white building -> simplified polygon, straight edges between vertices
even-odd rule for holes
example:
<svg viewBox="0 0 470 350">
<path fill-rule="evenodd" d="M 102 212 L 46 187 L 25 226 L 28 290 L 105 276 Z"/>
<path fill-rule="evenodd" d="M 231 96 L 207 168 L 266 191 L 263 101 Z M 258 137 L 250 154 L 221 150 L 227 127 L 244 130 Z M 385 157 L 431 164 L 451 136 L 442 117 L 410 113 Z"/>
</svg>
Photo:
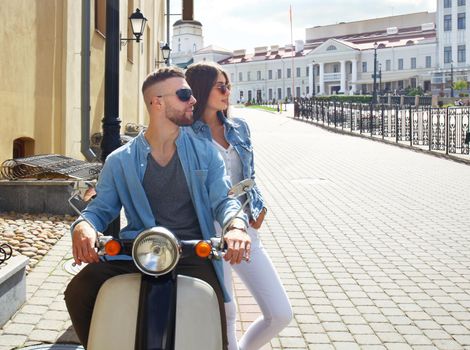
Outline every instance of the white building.
<svg viewBox="0 0 470 350">
<path fill-rule="evenodd" d="M 464 0 L 437 0 L 438 5 L 436 13 L 423 12 L 331 25 L 306 28 L 306 42 L 299 40 L 294 45 L 257 47 L 251 54 L 244 49 L 232 52 L 216 47 L 207 47 L 195 52 L 193 56 L 193 61 L 210 60 L 219 62 L 229 74 L 233 87 L 231 102 L 254 100 L 278 100 L 293 96 L 303 96 L 341 94 L 369 94 L 373 92 L 374 60 L 374 53 L 377 57 L 376 78 L 377 90 L 384 92 L 400 92 L 409 87 L 420 87 L 427 92 L 439 92 L 450 93 L 450 72 L 453 71 L 453 80 L 468 80 L 470 56 L 465 44 L 469 37 L 469 19 L 466 15 L 470 5 Z"/>
<path fill-rule="evenodd" d="M 435 71 L 433 73 L 433 89 L 448 93 L 450 84 L 450 81 L 464 80 L 468 82 L 470 79 L 470 51 L 468 46 L 470 46 L 470 16 L 466 14 L 470 12 L 470 0 L 437 0 L 436 24 L 437 28 L 437 46 Z"/>
</svg>

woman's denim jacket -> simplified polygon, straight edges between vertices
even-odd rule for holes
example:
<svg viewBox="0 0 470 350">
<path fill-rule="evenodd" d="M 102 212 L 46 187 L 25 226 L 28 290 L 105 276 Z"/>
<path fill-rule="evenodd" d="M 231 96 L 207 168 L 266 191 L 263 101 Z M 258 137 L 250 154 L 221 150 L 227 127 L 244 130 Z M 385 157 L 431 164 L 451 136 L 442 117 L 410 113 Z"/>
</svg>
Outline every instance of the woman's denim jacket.
<svg viewBox="0 0 470 350">
<path fill-rule="evenodd" d="M 229 144 L 231 144 L 238 154 L 242 164 L 243 178 L 245 179 L 250 178 L 255 180 L 254 158 L 250 132 L 249 128 L 245 120 L 238 118 L 226 118 L 222 112 L 218 112 L 217 116 L 224 126 L 224 132 L 225 138 Z M 265 206 L 263 198 L 259 189 L 256 184 L 248 194 L 250 197 L 250 213 L 253 220 L 257 219 L 260 213 Z M 210 127 L 201 120 L 197 120 L 193 123 L 192 128 L 196 135 L 198 135 L 212 141 L 212 137 Z"/>
</svg>

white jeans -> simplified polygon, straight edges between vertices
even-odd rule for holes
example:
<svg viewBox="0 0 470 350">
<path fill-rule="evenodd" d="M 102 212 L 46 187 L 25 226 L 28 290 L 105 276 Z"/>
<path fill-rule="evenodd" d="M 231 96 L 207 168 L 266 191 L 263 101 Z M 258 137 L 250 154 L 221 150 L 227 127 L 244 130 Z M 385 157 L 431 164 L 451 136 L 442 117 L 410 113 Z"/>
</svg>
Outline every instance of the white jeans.
<svg viewBox="0 0 470 350">
<path fill-rule="evenodd" d="M 267 343 L 289 324 L 292 318 L 292 309 L 286 293 L 277 273 L 267 253 L 261 243 L 259 239 L 257 230 L 250 227 L 248 231 L 251 238 L 251 254 L 249 263 L 243 261 L 239 264 L 233 265 L 224 261 L 224 280 L 227 291 L 231 294 L 231 302 L 225 303 L 225 307 L 227 322 L 227 335 L 229 343 L 228 350 L 255 350 L 260 348 Z M 236 304 L 233 298 L 232 273 L 233 268 L 256 301 L 262 311 L 262 315 L 251 324 L 237 345 L 236 330 Z M 220 226 L 216 225 L 216 229 L 220 234 Z"/>
</svg>

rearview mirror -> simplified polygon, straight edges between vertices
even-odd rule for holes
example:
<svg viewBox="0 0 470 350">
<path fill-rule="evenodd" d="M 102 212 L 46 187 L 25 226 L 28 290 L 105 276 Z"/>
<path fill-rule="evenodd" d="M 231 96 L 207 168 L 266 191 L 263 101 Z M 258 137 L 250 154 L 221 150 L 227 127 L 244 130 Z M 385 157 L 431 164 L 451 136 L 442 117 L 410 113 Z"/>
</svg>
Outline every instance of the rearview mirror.
<svg viewBox="0 0 470 350">
<path fill-rule="evenodd" d="M 229 198 L 237 198 L 243 195 L 244 195 L 252 189 L 255 183 L 253 179 L 245 179 L 236 184 L 229 190 L 228 195 Z"/>
</svg>

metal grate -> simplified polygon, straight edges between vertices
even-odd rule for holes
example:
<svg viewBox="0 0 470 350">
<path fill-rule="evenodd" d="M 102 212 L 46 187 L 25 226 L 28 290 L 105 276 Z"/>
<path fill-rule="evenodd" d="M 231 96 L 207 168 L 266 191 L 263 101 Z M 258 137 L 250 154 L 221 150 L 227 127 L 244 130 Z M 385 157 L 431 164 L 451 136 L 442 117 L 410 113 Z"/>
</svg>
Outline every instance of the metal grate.
<svg viewBox="0 0 470 350">
<path fill-rule="evenodd" d="M 22 158 L 10 159 L 3 162 L 0 168 L 0 174 L 4 179 L 13 180 L 24 178 L 60 178 L 86 180 L 96 179 L 101 171 L 102 165 L 99 163 L 91 163 L 56 154 L 51 154 L 47 155 L 39 155 Z"/>
</svg>

